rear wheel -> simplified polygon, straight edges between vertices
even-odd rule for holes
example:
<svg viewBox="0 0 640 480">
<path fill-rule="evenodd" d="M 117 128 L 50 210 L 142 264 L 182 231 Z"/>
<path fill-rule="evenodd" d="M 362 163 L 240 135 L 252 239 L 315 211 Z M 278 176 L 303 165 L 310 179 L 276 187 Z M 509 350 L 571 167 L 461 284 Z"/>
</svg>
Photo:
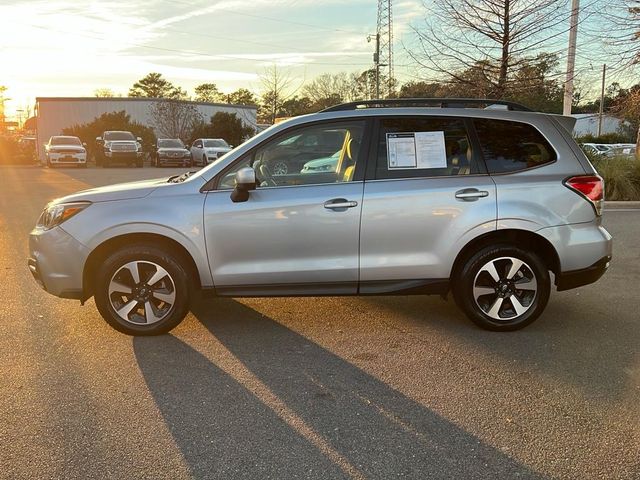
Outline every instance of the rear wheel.
<svg viewBox="0 0 640 480">
<path fill-rule="evenodd" d="M 158 247 L 149 245 L 132 245 L 112 253 L 103 263 L 99 269 L 95 284 L 95 299 L 98 310 L 106 321 L 115 329 L 125 334 L 139 336 L 157 335 L 166 333 L 179 324 L 189 311 L 189 284 L 187 272 L 180 258 Z"/>
<path fill-rule="evenodd" d="M 536 320 L 545 309 L 550 293 L 550 279 L 548 269 L 536 254 L 519 248 L 507 245 L 485 247 L 469 259 L 455 277 L 453 291 L 456 302 L 468 317 L 475 323 L 484 329 L 498 331 L 508 331 L 520 329 Z"/>
<path fill-rule="evenodd" d="M 202 165 L 203 167 L 207 165 L 207 159 L 206 155 L 203 155 L 202 158 Z"/>
</svg>

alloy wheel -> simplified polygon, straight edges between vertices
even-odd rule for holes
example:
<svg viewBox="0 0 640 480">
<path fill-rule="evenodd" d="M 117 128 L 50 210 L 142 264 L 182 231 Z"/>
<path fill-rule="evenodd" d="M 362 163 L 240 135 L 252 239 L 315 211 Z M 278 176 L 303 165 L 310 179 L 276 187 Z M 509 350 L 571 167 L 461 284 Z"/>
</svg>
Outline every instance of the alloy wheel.
<svg viewBox="0 0 640 480">
<path fill-rule="evenodd" d="M 533 306 L 537 291 L 537 280 L 532 268 L 523 261 L 513 257 L 500 257 L 489 261 L 479 270 L 474 279 L 473 290 L 474 299 L 478 307 L 489 317 L 498 321 L 511 321 L 523 315 Z"/>
<path fill-rule="evenodd" d="M 148 325 L 159 322 L 168 316 L 176 301 L 176 293 L 175 284 L 170 274 L 161 266 L 151 261 L 133 261 L 124 265 L 117 270 L 112 277 L 109 284 L 108 295 L 111 306 L 117 315 L 124 321 L 139 325 Z"/>
</svg>

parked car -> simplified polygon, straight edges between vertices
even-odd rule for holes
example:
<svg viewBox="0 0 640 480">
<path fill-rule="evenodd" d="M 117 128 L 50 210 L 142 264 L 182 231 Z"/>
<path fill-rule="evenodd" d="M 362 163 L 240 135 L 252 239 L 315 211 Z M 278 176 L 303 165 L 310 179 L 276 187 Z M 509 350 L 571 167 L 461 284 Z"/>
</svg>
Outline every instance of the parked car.
<svg viewBox="0 0 640 480">
<path fill-rule="evenodd" d="M 614 144 L 610 150 L 605 153 L 606 157 L 611 158 L 625 158 L 630 160 L 634 160 L 636 156 L 636 144 Z"/>
<path fill-rule="evenodd" d="M 190 150 L 194 165 L 205 166 L 232 150 L 232 147 L 225 140 L 220 138 L 212 139 L 208 139 L 196 139 L 192 144 Z"/>
<path fill-rule="evenodd" d="M 595 156 L 603 156 L 607 154 L 612 148 L 612 146 L 605 144 L 587 143 L 583 143 L 579 145 L 585 152 Z"/>
<path fill-rule="evenodd" d="M 97 152 L 96 163 L 102 165 L 102 167 L 108 167 L 114 164 L 123 163 L 131 167 L 143 167 L 143 152 L 140 137 L 135 137 L 131 132 L 125 131 L 104 131 L 102 136 L 96 138 L 97 148 Z"/>
<path fill-rule="evenodd" d="M 61 165 L 73 165 L 86 168 L 87 162 L 86 144 L 82 143 L 78 137 L 74 136 L 51 136 L 45 147 L 45 155 L 47 166 L 50 168 Z"/>
<path fill-rule="evenodd" d="M 21 137 L 18 141 L 18 145 L 19 149 L 18 154 L 23 159 L 25 163 L 30 163 L 38 161 L 37 156 L 37 141 L 36 137 L 27 135 Z"/>
<path fill-rule="evenodd" d="M 173 165 L 188 167 L 192 166 L 191 154 L 180 139 L 158 139 L 157 142 L 153 160 L 155 167 L 159 167 Z"/>
<path fill-rule="evenodd" d="M 464 313 L 480 327 L 497 331 L 515 330 L 531 323 L 543 313 L 554 281 L 557 291 L 567 290 L 595 282 L 606 272 L 612 256 L 612 237 L 602 225 L 604 183 L 571 136 L 574 118 L 527 111 L 525 107 L 505 101 L 455 100 L 455 109 L 445 99 L 408 100 L 396 99 L 345 104 L 278 124 L 250 139 L 221 160 L 198 171 L 172 177 L 87 190 L 52 201 L 45 208 L 30 236 L 29 268 L 39 284 L 50 294 L 85 301 L 94 295 L 98 311 L 116 330 L 136 336 L 166 333 L 184 319 L 196 290 L 219 296 L 273 296 L 451 294 Z M 308 147 L 295 139 L 319 134 L 318 151 L 326 151 L 340 143 L 337 167 L 311 176 L 291 168 L 286 175 L 276 175 L 265 162 L 283 160 L 291 167 Z M 467 108 L 482 104 L 505 104 L 510 110 Z"/>
<path fill-rule="evenodd" d="M 342 150 L 338 150 L 338 151 L 329 157 L 316 159 L 308 162 L 304 164 L 301 170 L 301 174 L 310 174 L 330 172 L 334 172 L 336 171 Z"/>
</svg>

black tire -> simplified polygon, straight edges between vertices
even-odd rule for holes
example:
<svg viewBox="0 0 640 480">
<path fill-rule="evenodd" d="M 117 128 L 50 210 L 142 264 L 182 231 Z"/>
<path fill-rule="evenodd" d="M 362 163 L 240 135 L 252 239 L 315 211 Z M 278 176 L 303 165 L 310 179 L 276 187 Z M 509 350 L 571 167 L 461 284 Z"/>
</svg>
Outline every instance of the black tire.
<svg viewBox="0 0 640 480">
<path fill-rule="evenodd" d="M 46 163 L 47 163 L 47 167 L 51 169 L 55 168 L 54 167 L 54 166 L 49 158 L 47 158 Z"/>
<path fill-rule="evenodd" d="M 204 168 L 207 164 L 207 159 L 206 155 L 203 155 L 202 160 L 202 165 Z"/>
<path fill-rule="evenodd" d="M 143 168 L 144 166 L 144 161 L 141 157 L 141 159 L 137 159 L 135 165 L 136 168 Z"/>
<path fill-rule="evenodd" d="M 520 329 L 530 324 L 540 316 L 546 307 L 549 298 L 551 283 L 548 269 L 539 256 L 532 252 L 509 245 L 496 245 L 484 248 L 469 258 L 454 276 L 452 288 L 455 301 L 470 320 L 483 329 L 495 331 L 512 331 Z M 521 261 L 525 264 L 519 268 L 511 280 L 507 278 L 509 271 L 515 262 L 511 259 Z M 497 283 L 487 270 L 483 270 L 489 263 L 493 264 L 499 279 Z M 473 287 L 477 287 L 479 295 L 477 301 Z M 518 308 L 526 308 L 524 312 L 518 313 Z M 498 305 L 497 311 L 492 311 L 491 307 Z"/>
<path fill-rule="evenodd" d="M 134 245 L 124 247 L 108 256 L 98 269 L 95 281 L 95 300 L 97 308 L 104 319 L 114 328 L 123 333 L 134 336 L 148 336 L 164 334 L 168 332 L 179 324 L 189 311 L 191 282 L 183 259 L 158 246 L 141 244 Z M 116 311 L 113 300 L 125 304 L 137 300 L 132 296 L 119 297 L 117 293 L 109 295 L 109 285 L 117 272 L 121 272 L 123 267 L 130 262 L 140 262 L 146 265 L 156 264 L 164 269 L 168 273 L 169 281 L 165 276 L 162 282 L 168 281 L 176 300 L 169 306 L 165 306 L 166 310 L 161 320 L 147 325 L 143 323 L 134 323 L 121 318 Z M 149 278 L 143 278 L 146 272 L 139 270 L 142 287 Z M 138 307 L 143 310 L 144 304 L 140 303 L 132 310 L 135 316 Z M 147 315 L 143 312 L 145 319 Z"/>
<path fill-rule="evenodd" d="M 102 160 L 101 164 L 102 168 L 105 168 L 109 167 L 109 161 L 105 156 Z"/>
</svg>

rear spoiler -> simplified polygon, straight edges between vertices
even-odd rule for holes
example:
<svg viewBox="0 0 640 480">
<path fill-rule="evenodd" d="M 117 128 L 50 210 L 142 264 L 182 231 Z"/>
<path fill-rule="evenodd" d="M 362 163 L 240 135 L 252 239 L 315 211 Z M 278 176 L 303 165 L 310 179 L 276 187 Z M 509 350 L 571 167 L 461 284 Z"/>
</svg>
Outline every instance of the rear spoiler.
<svg viewBox="0 0 640 480">
<path fill-rule="evenodd" d="M 566 130 L 571 134 L 573 134 L 573 130 L 577 120 L 575 117 L 556 114 L 548 114 L 548 116 L 554 119 Z"/>
</svg>

